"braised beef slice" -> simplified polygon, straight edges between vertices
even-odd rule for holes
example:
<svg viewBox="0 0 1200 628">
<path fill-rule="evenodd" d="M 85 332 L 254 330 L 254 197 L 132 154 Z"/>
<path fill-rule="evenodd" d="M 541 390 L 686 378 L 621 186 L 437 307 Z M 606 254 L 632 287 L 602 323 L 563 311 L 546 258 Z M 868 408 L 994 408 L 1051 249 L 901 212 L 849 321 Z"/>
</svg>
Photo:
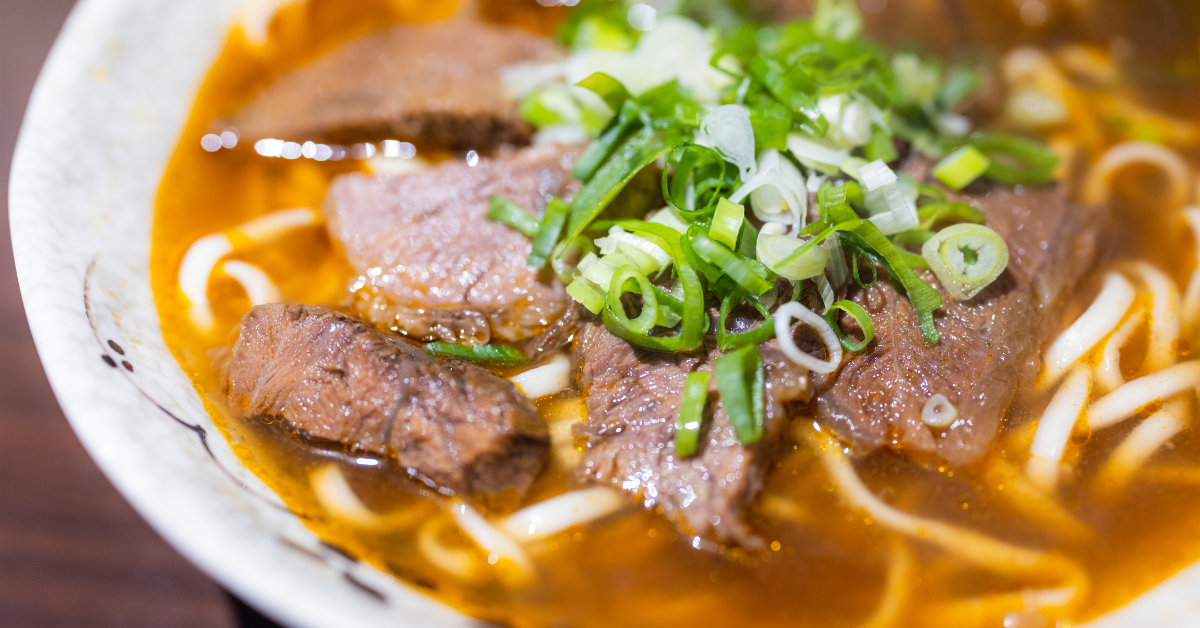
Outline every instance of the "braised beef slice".
<svg viewBox="0 0 1200 628">
<path fill-rule="evenodd" d="M 586 399 L 588 420 L 575 426 L 576 435 L 587 439 L 585 456 L 575 475 L 584 480 L 609 484 L 641 495 L 647 507 L 658 506 L 687 534 L 729 539 L 752 545 L 757 542 L 742 525 L 739 512 L 761 488 L 763 472 L 787 422 L 782 403 L 791 400 L 808 401 L 812 391 L 807 377 L 779 353 L 774 341 L 760 346 L 767 372 L 766 414 L 763 439 L 749 447 L 740 443 L 716 393 L 715 379 L 710 386 L 711 418 L 696 456 L 681 459 L 674 450 L 675 427 L 684 382 L 689 371 L 710 370 L 718 352 L 701 350 L 683 355 L 642 350 L 611 334 L 601 323 L 587 323 L 581 328 L 576 352 L 581 368 L 581 386 Z"/>
<path fill-rule="evenodd" d="M 836 377 L 826 382 L 816 400 L 820 417 L 867 452 L 884 444 L 916 452 L 933 454 L 957 466 L 978 459 L 995 435 L 1000 418 L 1019 386 L 1029 384 L 1039 368 L 1039 352 L 1048 335 L 1058 329 L 1062 300 L 1095 260 L 1097 235 L 1105 216 L 1101 208 L 1072 205 L 1063 186 L 1017 190 L 1000 186 L 984 187 L 986 191 L 962 197 L 987 215 L 987 224 L 1006 240 L 1011 255 L 1008 269 L 999 279 L 970 301 L 960 302 L 942 290 L 943 306 L 934 313 L 941 342 L 927 346 L 916 324 L 916 315 L 907 298 L 901 297 L 885 278 L 865 290 L 852 288 L 853 299 L 871 313 L 876 339 L 865 352 L 849 357 Z M 959 416 L 949 428 L 933 430 L 920 420 L 922 409 L 929 398 L 940 392 L 956 406 Z M 932 273 L 920 273 L 930 285 L 938 285 Z M 848 316 L 842 324 L 853 325 Z"/>
<path fill-rule="evenodd" d="M 238 127 L 243 141 L 271 138 L 297 142 L 307 141 L 345 143 L 391 138 L 462 150 L 528 142 L 532 129 L 519 115 L 516 101 L 505 94 L 500 71 L 511 64 L 526 61 L 549 61 L 562 57 L 561 48 L 549 39 L 518 29 L 462 19 L 441 22 L 401 25 L 347 42 L 308 65 L 280 77 L 232 118 L 220 123 Z"/>
<path fill-rule="evenodd" d="M 240 332 L 224 369 L 225 390 L 231 406 L 247 417 L 279 417 L 311 438 L 339 443 L 348 449 L 391 458 L 411 475 L 458 493 L 492 493 L 510 488 L 523 492 L 541 469 L 549 444 L 548 428 L 531 402 L 510 382 L 472 364 L 455 360 L 439 361 L 418 348 L 326 308 L 290 303 L 255 306 L 242 320 Z"/>
<path fill-rule="evenodd" d="M 481 160 L 473 167 L 462 161 L 445 162 L 413 174 L 391 176 L 343 175 L 332 182 L 323 207 L 330 234 L 341 244 L 350 263 L 360 275 L 353 305 L 363 320 L 426 340 L 526 343 L 529 353 L 555 349 L 573 329 L 569 299 L 562 284 L 549 269 L 540 272 L 526 264 L 532 241 L 509 226 L 486 219 L 489 196 L 501 195 L 541 216 L 550 196 L 569 197 L 579 187 L 570 174 L 575 152 L 555 145 L 518 150 L 514 155 Z"/>
</svg>

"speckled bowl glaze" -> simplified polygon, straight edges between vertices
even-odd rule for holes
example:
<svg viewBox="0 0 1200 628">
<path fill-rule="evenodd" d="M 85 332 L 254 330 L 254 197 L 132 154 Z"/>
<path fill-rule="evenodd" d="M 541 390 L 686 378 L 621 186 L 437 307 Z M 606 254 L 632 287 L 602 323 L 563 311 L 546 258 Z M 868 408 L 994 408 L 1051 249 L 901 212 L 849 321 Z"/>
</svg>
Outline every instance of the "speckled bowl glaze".
<svg viewBox="0 0 1200 628">
<path fill-rule="evenodd" d="M 479 623 L 418 593 L 397 580 L 326 547 L 239 461 L 214 427 L 193 386 L 165 346 L 149 282 L 150 237 L 155 197 L 165 165 L 176 145 L 197 90 L 221 46 L 239 6 L 238 0 L 84 0 L 75 8 L 49 58 L 32 97 L 17 148 L 11 179 L 10 219 L 17 270 L 30 326 L 51 384 L 76 433 L 106 475 L 151 525 L 183 554 L 233 592 L 282 623 L 296 627 L 467 626 Z M 1192 566 L 1112 615 L 1089 624 L 1097 628 L 1200 626 L 1200 566 Z"/>
</svg>

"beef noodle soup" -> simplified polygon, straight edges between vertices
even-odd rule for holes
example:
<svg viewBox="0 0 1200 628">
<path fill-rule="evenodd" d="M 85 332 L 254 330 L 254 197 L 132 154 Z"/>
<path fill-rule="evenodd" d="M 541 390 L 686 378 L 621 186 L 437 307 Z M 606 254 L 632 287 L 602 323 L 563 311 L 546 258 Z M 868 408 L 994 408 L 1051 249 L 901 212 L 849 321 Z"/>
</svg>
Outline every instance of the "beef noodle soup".
<svg viewBox="0 0 1200 628">
<path fill-rule="evenodd" d="M 238 456 L 323 540 L 474 617 L 514 626 L 1071 626 L 1118 607 L 1200 557 L 1200 439 L 1193 428 L 1200 364 L 1191 353 L 1200 325 L 1195 161 L 1200 131 L 1186 96 L 1195 86 L 1195 7 L 1159 2 L 1159 31 L 1129 16 L 1121 3 L 937 3 L 844 2 L 683 2 L 666 6 L 587 0 L 568 7 L 513 0 L 465 4 L 396 0 L 310 1 L 283 7 L 271 20 L 241 19 L 204 84 L 160 190 L 153 234 L 152 281 L 166 339 Z"/>
</svg>

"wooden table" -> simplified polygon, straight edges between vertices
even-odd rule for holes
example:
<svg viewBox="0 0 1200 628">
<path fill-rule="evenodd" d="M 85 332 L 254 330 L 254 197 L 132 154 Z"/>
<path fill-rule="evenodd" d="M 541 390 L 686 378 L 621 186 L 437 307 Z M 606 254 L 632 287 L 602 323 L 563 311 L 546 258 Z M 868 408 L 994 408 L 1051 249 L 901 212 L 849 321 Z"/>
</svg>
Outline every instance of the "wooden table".
<svg viewBox="0 0 1200 628">
<path fill-rule="evenodd" d="M 68 425 L 50 389 L 31 340 L 14 273 L 7 217 L 7 180 L 14 143 L 33 81 L 74 0 L 0 0 L 0 172 L 4 172 L 0 200 L 5 209 L 0 229 L 0 375 L 0 626 L 7 628 L 184 628 L 227 628 L 266 625 L 165 544 L 114 490 L 85 452 Z"/>
</svg>

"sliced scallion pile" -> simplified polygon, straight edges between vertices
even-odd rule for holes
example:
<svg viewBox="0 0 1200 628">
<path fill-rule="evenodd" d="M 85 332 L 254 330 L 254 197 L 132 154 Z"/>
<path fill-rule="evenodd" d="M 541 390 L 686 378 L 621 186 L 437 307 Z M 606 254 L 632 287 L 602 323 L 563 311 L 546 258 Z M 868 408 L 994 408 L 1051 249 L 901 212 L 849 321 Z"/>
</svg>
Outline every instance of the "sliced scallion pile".
<svg viewBox="0 0 1200 628">
<path fill-rule="evenodd" d="M 503 199 L 492 199 L 488 216 L 532 237 L 531 266 L 553 265 L 573 299 L 600 318 L 612 333 L 640 347 L 661 351 L 692 351 L 712 332 L 721 351 L 714 368 L 722 403 L 744 444 L 762 437 L 763 365 L 756 345 L 777 336 L 772 311 L 813 285 L 825 303 L 824 319 L 839 341 L 836 353 L 867 350 L 875 335 L 870 315 L 858 304 L 837 296 L 851 281 L 866 289 L 884 273 L 897 292 L 908 298 L 927 344 L 940 342 L 933 315 L 943 298 L 917 271 L 929 270 L 955 299 L 969 299 L 997 278 L 1007 264 L 1007 247 L 975 207 L 947 195 L 942 187 L 919 185 L 898 167 L 897 139 L 936 164 L 932 175 L 955 192 L 981 178 L 1007 184 L 1035 184 L 1050 181 L 1057 161 L 1045 146 L 1024 138 L 975 132 L 954 108 L 980 84 L 975 70 L 961 65 L 948 68 L 910 53 L 889 54 L 858 35 L 862 22 L 853 1 L 821 0 L 812 20 L 765 27 L 733 12 L 707 30 L 693 20 L 660 12 L 659 27 L 647 33 L 629 27 L 617 3 L 582 0 L 561 33 L 573 56 L 537 75 L 549 77 L 519 93 L 530 122 L 543 128 L 571 125 L 594 138 L 575 163 L 573 173 L 584 184 L 569 202 L 552 199 L 540 220 Z M 703 420 L 708 375 L 694 372 L 685 384 L 676 446 L 681 456 L 695 453 Z M 616 202 L 627 185 L 645 169 L 661 168 L 663 206 L 651 215 L 631 216 L 627 203 Z M 849 340 L 836 322 L 839 313 L 849 314 L 863 334 L 862 340 Z M 729 328 L 735 310 L 755 316 L 750 327 Z M 706 15 L 686 0 L 677 4 L 688 16 Z"/>
</svg>

